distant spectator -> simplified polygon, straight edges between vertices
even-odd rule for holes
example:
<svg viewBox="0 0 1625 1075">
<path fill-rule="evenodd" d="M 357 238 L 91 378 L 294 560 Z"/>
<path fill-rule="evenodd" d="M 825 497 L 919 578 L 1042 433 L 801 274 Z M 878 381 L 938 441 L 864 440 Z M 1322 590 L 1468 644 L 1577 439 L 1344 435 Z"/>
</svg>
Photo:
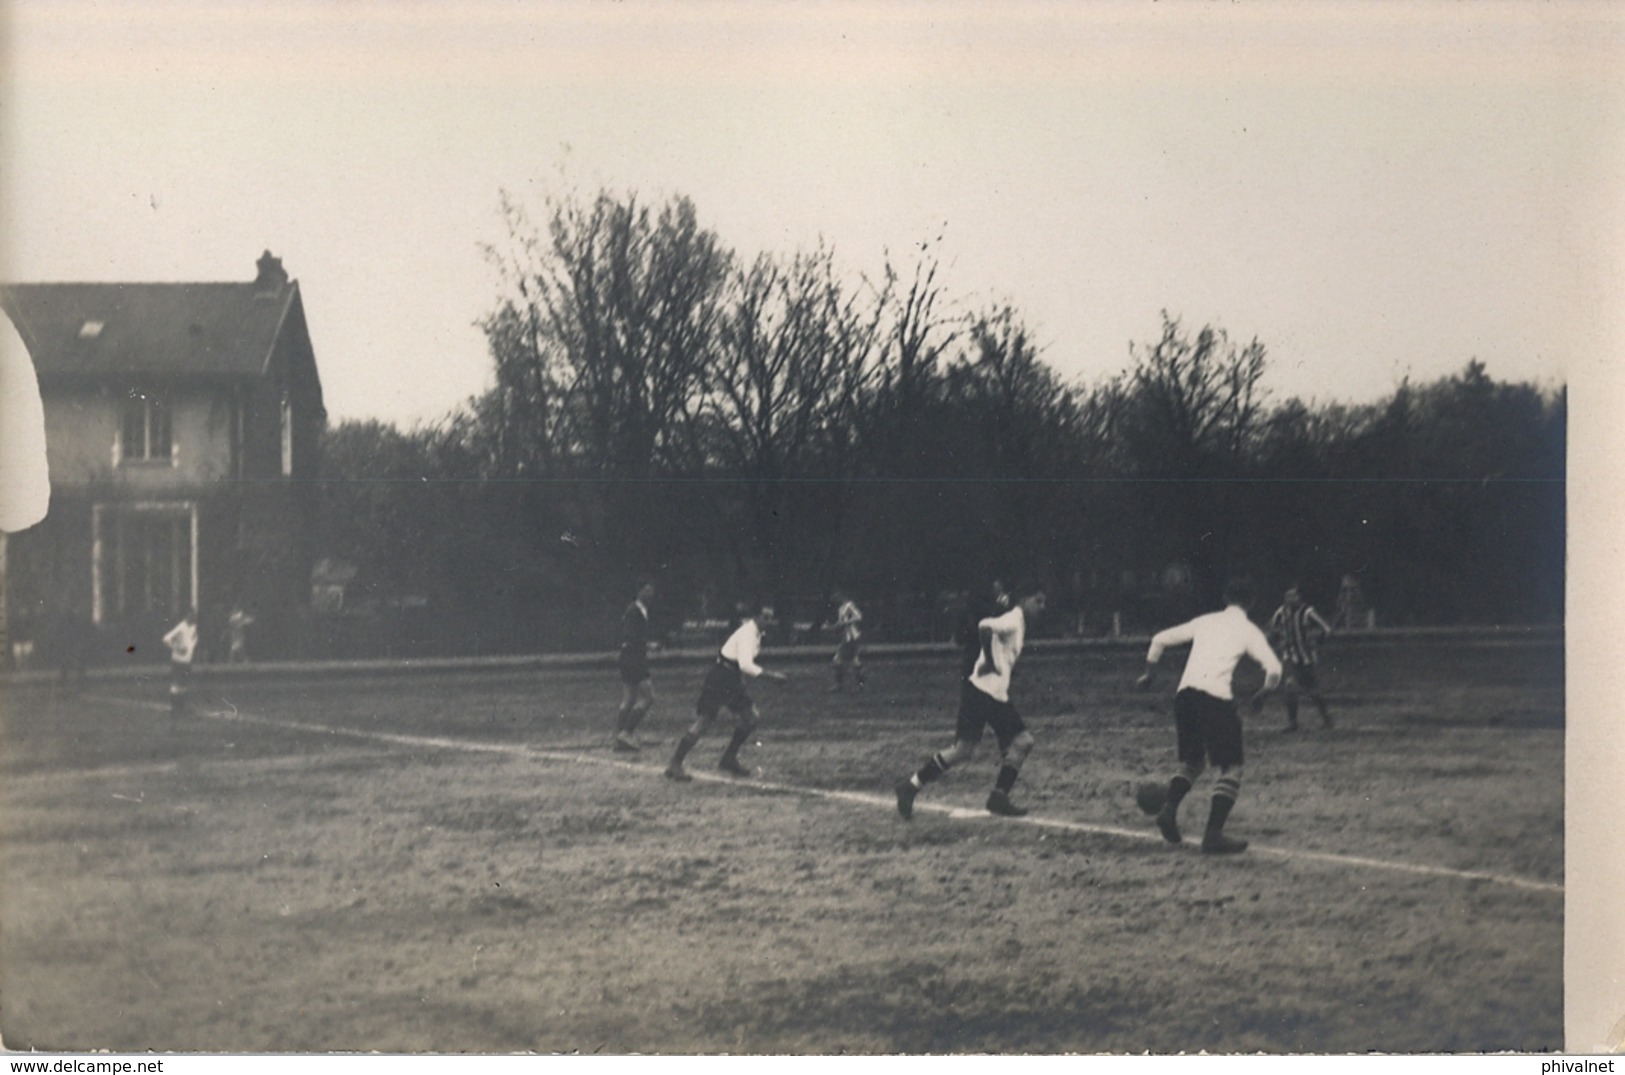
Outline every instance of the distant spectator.
<svg viewBox="0 0 1625 1075">
<path fill-rule="evenodd" d="M 255 618 L 244 610 L 240 604 L 234 607 L 228 617 L 229 647 L 228 662 L 232 664 L 245 663 L 249 660 L 247 646 L 248 628 L 256 622 Z"/>
</svg>

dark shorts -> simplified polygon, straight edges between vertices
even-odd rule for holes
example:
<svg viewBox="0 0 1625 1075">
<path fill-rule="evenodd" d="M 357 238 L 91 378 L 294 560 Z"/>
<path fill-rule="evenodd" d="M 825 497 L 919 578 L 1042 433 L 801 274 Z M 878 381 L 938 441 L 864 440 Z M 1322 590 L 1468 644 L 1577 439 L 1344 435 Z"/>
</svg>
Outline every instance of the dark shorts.
<svg viewBox="0 0 1625 1075">
<path fill-rule="evenodd" d="M 696 714 L 707 719 L 715 717 L 721 708 L 725 707 L 737 715 L 744 716 L 752 710 L 753 702 L 745 688 L 743 676 L 738 667 L 718 661 L 708 672 L 696 705 Z"/>
<path fill-rule="evenodd" d="M 838 645 L 835 657 L 836 663 L 853 663 L 857 661 L 860 655 L 861 643 L 856 640 L 843 640 Z"/>
<path fill-rule="evenodd" d="M 1005 750 L 1016 737 L 1026 730 L 1022 719 L 1013 704 L 995 699 L 965 679 L 961 684 L 961 699 L 956 724 L 956 739 L 972 743 L 980 742 L 985 728 L 991 727 L 1001 750 Z"/>
<path fill-rule="evenodd" d="M 1314 664 L 1304 664 L 1288 661 L 1283 663 L 1286 682 L 1289 687 L 1295 686 L 1307 692 L 1318 692 L 1318 683 Z"/>
<path fill-rule="evenodd" d="M 629 686 L 637 686 L 651 679 L 647 658 L 644 654 L 622 652 L 618 659 L 618 667 L 621 681 Z"/>
<path fill-rule="evenodd" d="M 1233 700 L 1220 699 L 1194 688 L 1186 688 L 1176 694 L 1175 705 L 1178 756 L 1181 763 L 1195 769 L 1202 769 L 1209 762 L 1216 767 L 1233 768 L 1243 765 L 1242 728 L 1237 708 Z"/>
</svg>

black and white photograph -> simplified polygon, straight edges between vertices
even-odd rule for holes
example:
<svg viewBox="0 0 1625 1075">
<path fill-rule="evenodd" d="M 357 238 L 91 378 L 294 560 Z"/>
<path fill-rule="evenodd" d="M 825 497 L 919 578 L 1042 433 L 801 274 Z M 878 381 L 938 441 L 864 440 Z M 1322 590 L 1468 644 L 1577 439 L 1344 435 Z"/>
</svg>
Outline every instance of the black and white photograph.
<svg viewBox="0 0 1625 1075">
<path fill-rule="evenodd" d="M 1605 1055 L 1625 1051 L 1625 743 L 1616 688 L 1625 216 L 1625 9 L 1587 0 L 1486 3 L 621 3 L 3 0 L 0 13 L 0 1047 L 12 1054 L 833 1057 Z"/>
</svg>

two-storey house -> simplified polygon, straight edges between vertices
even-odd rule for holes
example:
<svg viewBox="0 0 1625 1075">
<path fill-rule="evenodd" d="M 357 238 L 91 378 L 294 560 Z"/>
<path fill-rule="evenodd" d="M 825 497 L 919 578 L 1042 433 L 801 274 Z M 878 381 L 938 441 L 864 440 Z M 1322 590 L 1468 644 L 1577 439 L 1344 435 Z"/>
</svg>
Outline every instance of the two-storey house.
<svg viewBox="0 0 1625 1075">
<path fill-rule="evenodd" d="M 37 283 L 0 286 L 0 300 L 33 358 L 43 405 L 52 494 L 48 518 L 6 544 L 10 638 L 24 637 L 49 621 L 91 624 L 106 653 L 149 660 L 163 655 L 155 640 L 190 607 L 198 607 L 207 644 L 234 603 L 253 606 L 269 637 L 291 630 L 297 608 L 308 600 L 316 509 L 316 453 L 325 415 L 320 381 L 297 281 L 266 251 L 251 283 Z"/>
</svg>

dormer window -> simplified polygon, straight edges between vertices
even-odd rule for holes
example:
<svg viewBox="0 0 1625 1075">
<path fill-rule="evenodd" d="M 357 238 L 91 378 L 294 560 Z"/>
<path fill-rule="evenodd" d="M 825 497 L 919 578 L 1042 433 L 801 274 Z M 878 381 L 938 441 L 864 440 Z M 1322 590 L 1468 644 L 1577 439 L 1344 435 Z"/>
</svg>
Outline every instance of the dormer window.
<svg viewBox="0 0 1625 1075">
<path fill-rule="evenodd" d="M 105 322 L 98 320 L 86 320 L 81 326 L 78 333 L 79 339 L 95 339 L 99 337 L 105 326 Z"/>
<path fill-rule="evenodd" d="M 131 392 L 122 403 L 121 420 L 120 459 L 125 462 L 139 462 L 171 459 L 173 450 L 169 410 L 163 401 L 147 393 Z"/>
</svg>

